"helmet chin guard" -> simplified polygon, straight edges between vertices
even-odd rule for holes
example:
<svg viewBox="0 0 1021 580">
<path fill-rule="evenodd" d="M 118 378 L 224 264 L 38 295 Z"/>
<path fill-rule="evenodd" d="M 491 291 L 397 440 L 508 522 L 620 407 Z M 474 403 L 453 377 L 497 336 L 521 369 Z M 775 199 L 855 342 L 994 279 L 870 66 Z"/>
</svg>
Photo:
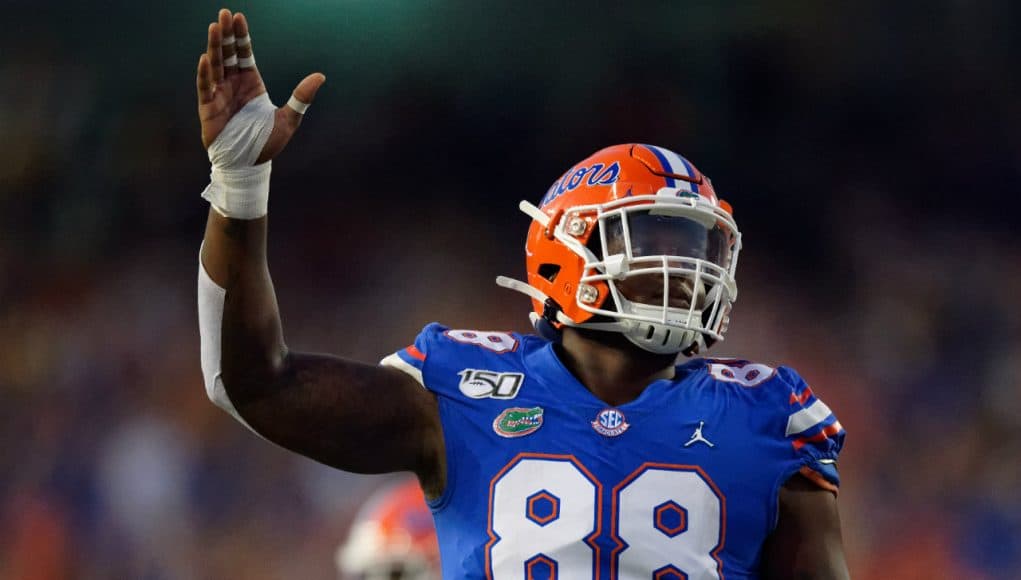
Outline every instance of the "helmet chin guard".
<svg viewBox="0 0 1021 580">
<path fill-rule="evenodd" d="M 549 190 L 539 207 L 523 201 L 519 207 L 533 219 L 526 245 L 528 283 L 500 277 L 497 284 L 525 293 L 533 299 L 532 323 L 547 337 L 565 326 L 621 333 L 638 348 L 657 354 L 697 353 L 723 338 L 737 290 L 734 276 L 741 240 L 728 203 L 718 200 L 708 179 L 683 158 L 663 148 L 634 144 L 608 147 L 568 170 Z"/>
<path fill-rule="evenodd" d="M 634 322 L 623 334 L 629 341 L 644 350 L 657 354 L 674 354 L 686 350 L 691 350 L 701 341 L 702 335 L 695 330 L 686 329 L 682 330 L 666 324 L 650 322 Z"/>
<path fill-rule="evenodd" d="M 678 316 L 667 323 L 635 320 L 631 320 L 622 334 L 632 343 L 646 351 L 658 354 L 674 354 L 682 351 L 697 352 L 705 347 L 702 330 L 701 316 L 688 317 L 688 310 L 667 308 L 666 313 L 669 317 Z M 624 301 L 620 308 L 627 314 L 647 319 L 652 319 L 665 313 L 662 307 Z"/>
</svg>

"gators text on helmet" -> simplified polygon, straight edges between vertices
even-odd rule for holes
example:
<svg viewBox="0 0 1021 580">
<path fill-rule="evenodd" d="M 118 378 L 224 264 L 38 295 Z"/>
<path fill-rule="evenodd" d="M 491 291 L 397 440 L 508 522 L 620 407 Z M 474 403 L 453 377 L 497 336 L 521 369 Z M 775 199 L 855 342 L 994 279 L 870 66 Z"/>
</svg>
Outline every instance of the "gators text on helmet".
<svg viewBox="0 0 1021 580">
<path fill-rule="evenodd" d="M 533 219 L 526 243 L 527 283 L 503 277 L 496 279 L 499 285 L 523 292 L 533 299 L 532 321 L 539 333 L 554 339 L 562 326 L 619 332 L 636 345 L 650 352 L 694 354 L 722 339 L 737 292 L 735 271 L 742 240 L 729 204 L 718 199 L 710 181 L 685 158 L 662 147 L 640 144 L 623 144 L 602 149 L 569 169 L 550 188 L 537 206 L 523 200 L 519 207 Z"/>
</svg>

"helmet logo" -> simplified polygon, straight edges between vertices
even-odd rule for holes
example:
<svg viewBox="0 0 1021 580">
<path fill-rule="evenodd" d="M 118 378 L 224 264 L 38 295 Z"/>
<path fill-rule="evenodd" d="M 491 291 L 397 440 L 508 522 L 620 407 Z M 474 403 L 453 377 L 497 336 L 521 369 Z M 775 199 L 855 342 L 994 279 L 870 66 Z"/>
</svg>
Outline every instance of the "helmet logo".
<svg viewBox="0 0 1021 580">
<path fill-rule="evenodd" d="M 583 166 L 569 171 L 553 183 L 539 204 L 540 208 L 548 204 L 566 192 L 574 190 L 586 181 L 589 186 L 610 185 L 617 181 L 620 171 L 620 166 L 617 161 L 608 166 L 601 163 L 595 163 L 589 166 Z"/>
</svg>

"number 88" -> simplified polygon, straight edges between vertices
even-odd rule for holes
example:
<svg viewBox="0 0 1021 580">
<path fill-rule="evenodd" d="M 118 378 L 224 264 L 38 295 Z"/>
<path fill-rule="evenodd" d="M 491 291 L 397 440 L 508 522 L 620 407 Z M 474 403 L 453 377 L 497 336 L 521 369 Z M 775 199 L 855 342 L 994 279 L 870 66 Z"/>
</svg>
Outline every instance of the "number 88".
<svg viewBox="0 0 1021 580">
<path fill-rule="evenodd" d="M 522 454 L 508 464 L 491 486 L 489 540 L 486 546 L 487 577 L 494 580 L 549 577 L 564 580 L 597 578 L 601 551 L 595 541 L 602 528 L 602 487 L 573 456 Z M 718 556 L 724 542 L 725 499 L 711 480 L 699 467 L 646 463 L 615 487 L 610 519 L 610 534 L 616 546 L 611 553 L 611 578 L 720 579 L 721 562 Z"/>
</svg>

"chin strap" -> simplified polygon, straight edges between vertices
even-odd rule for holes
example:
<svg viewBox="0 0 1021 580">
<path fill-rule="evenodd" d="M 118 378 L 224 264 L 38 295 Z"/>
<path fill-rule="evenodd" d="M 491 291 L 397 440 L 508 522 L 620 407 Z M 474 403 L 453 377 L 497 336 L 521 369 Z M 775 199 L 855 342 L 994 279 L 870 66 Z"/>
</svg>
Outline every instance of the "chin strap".
<svg viewBox="0 0 1021 580">
<path fill-rule="evenodd" d="M 630 328 L 629 324 L 622 322 L 599 322 L 579 323 L 568 317 L 559 307 L 555 309 L 555 321 L 565 326 L 582 329 L 617 332 L 622 332 Z M 535 300 L 547 305 L 556 305 L 544 292 L 524 282 L 504 276 L 499 276 L 495 279 L 497 285 L 526 295 Z M 530 312 L 529 317 L 535 329 L 545 336 L 549 332 L 541 326 L 545 323 L 551 326 L 550 321 L 534 312 Z"/>
<path fill-rule="evenodd" d="M 550 298 L 540 290 L 524 282 L 504 276 L 498 276 L 496 279 L 496 284 L 501 287 L 522 293 L 537 301 L 544 303 Z"/>
<path fill-rule="evenodd" d="M 561 312 L 558 312 L 557 321 L 569 327 L 582 329 L 603 331 L 622 332 L 630 328 L 629 324 L 622 322 L 599 322 L 577 323 L 570 319 Z"/>
<path fill-rule="evenodd" d="M 552 218 L 536 206 L 525 200 L 519 201 L 519 210 L 527 215 L 544 227 L 548 227 Z"/>
</svg>

